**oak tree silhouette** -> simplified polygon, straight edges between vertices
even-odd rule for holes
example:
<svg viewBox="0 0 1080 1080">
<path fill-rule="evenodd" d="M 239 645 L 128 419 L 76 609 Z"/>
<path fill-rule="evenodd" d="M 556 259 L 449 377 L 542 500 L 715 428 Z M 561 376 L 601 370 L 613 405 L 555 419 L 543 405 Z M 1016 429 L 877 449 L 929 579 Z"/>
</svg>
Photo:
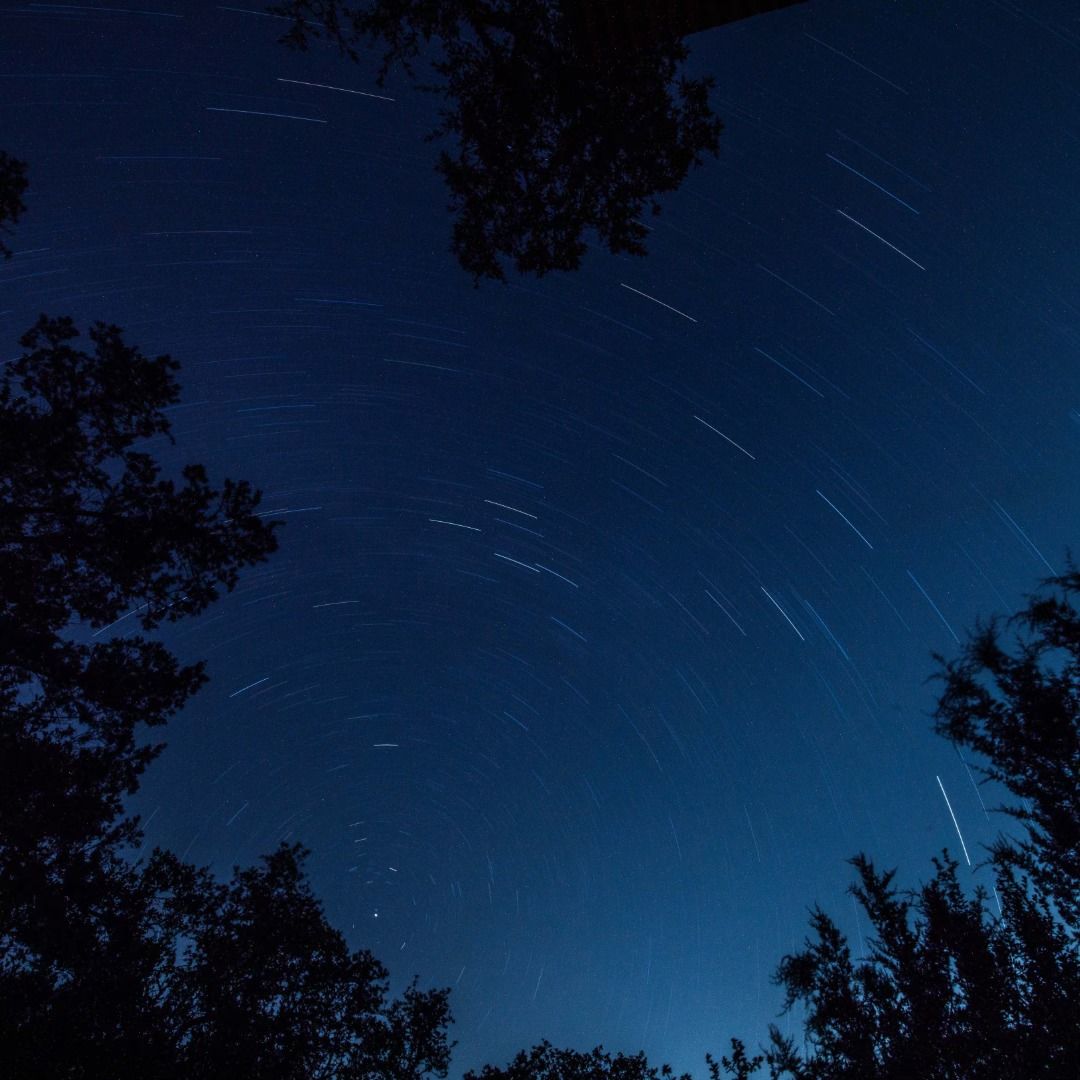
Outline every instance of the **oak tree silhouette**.
<svg viewBox="0 0 1080 1080">
<path fill-rule="evenodd" d="M 451 249 L 461 265 L 478 285 L 481 279 L 504 280 L 507 261 L 525 275 L 578 269 L 587 250 L 586 235 L 594 232 L 610 252 L 645 255 L 648 229 L 641 216 L 660 213 L 659 195 L 676 189 L 705 155 L 717 153 L 722 124 L 707 104 L 712 77 L 689 79 L 678 73 L 689 52 L 682 39 L 690 33 L 796 3 L 801 0 L 582 0 L 374 0 L 356 8 L 334 0 L 284 0 L 268 10 L 293 22 L 282 42 L 304 50 L 312 39 L 328 40 L 355 62 L 362 42 L 384 49 L 378 80 L 381 86 L 391 66 L 399 62 L 411 75 L 427 44 L 437 39 L 442 49 L 429 63 L 442 82 L 422 87 L 442 94 L 448 103 L 428 141 L 450 136 L 456 150 L 439 152 L 437 167 L 450 192 L 450 211 L 456 214 Z"/>
</svg>

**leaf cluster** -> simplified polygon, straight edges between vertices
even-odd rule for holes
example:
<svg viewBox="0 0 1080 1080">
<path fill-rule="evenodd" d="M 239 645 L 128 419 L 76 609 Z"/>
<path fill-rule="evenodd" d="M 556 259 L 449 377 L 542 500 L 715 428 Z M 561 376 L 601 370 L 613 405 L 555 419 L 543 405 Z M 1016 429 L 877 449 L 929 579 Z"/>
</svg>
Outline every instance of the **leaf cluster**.
<svg viewBox="0 0 1080 1080">
<path fill-rule="evenodd" d="M 713 81 L 676 76 L 687 51 L 674 31 L 660 35 L 645 48 L 597 48 L 575 3 L 546 0 L 375 0 L 364 6 L 348 7 L 333 0 L 285 0 L 269 10 L 293 22 L 282 42 L 306 50 L 311 40 L 327 40 L 355 61 L 361 43 L 383 49 L 379 83 L 396 63 L 415 77 L 414 64 L 433 41 L 440 45 L 430 64 L 443 81 L 421 87 L 442 95 L 448 103 L 428 141 L 450 137 L 455 149 L 439 153 L 437 170 L 448 184 L 451 212 L 456 214 L 451 250 L 477 285 L 481 279 L 504 280 L 507 262 L 521 273 L 542 276 L 552 270 L 576 270 L 587 250 L 586 235 L 595 234 L 610 252 L 644 255 L 648 230 L 639 217 L 661 212 L 657 196 L 676 189 L 706 154 L 716 154 L 722 125 L 707 105 Z"/>
<path fill-rule="evenodd" d="M 1024 609 L 1005 623 L 993 621 L 979 626 L 960 659 L 947 663 L 939 658 L 944 687 L 935 717 L 937 733 L 978 754 L 984 781 L 1002 784 L 1018 801 L 999 809 L 1022 825 L 1024 834 L 1020 841 L 1002 840 L 993 848 L 997 858 L 1017 868 L 1052 899 L 1070 926 L 1080 927 L 1080 647 L 1080 614 L 1073 599 L 1080 593 L 1080 573 L 1071 562 L 1067 573 L 1050 579 Z"/>
<path fill-rule="evenodd" d="M 675 190 L 706 153 L 716 153 L 723 124 L 709 110 L 708 96 L 713 80 L 677 78 L 677 70 L 689 51 L 676 38 L 658 40 L 646 51 L 598 54 L 575 34 L 576 24 L 549 3 L 514 3 L 512 18 L 505 15 L 496 28 L 446 42 L 444 58 L 435 64 L 454 107 L 443 110 L 441 124 L 429 138 L 453 136 L 457 150 L 440 152 L 437 167 L 450 192 L 454 223 L 452 251 L 476 282 L 484 278 L 504 280 L 506 261 L 521 273 L 540 277 L 552 270 L 577 270 L 587 250 L 586 236 L 594 233 L 612 254 L 645 255 L 648 229 L 641 216 L 660 214 L 659 195 Z"/>
</svg>

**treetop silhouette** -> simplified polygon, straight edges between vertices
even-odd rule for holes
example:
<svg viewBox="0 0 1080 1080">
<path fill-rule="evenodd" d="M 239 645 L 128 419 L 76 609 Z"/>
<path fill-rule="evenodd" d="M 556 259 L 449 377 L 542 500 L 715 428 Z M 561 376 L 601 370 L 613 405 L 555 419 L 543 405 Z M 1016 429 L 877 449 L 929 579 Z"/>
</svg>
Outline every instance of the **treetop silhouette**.
<svg viewBox="0 0 1080 1080">
<path fill-rule="evenodd" d="M 113 1080 L 119 1073 L 154 1080 L 240 1076 L 269 1080 L 332 1076 L 347 1080 L 411 1080 L 445 1075 L 450 1055 L 448 992 L 410 989 L 391 1001 L 385 969 L 366 951 L 350 951 L 307 885 L 300 847 L 282 847 L 226 884 L 161 850 L 136 863 L 130 849 L 141 837 L 138 820 L 123 816 L 124 801 L 163 746 L 147 741 L 144 729 L 164 725 L 206 680 L 202 664 L 181 665 L 160 641 L 136 632 L 100 641 L 96 633 L 123 618 L 141 632 L 198 613 L 276 548 L 275 526 L 258 516 L 259 492 L 231 479 L 214 489 L 201 465 L 188 465 L 170 479 L 141 443 L 171 436 L 165 410 L 179 398 L 173 359 L 144 357 L 114 326 L 98 323 L 89 332 L 92 351 L 77 349 L 73 320 L 43 316 L 21 339 L 25 354 L 0 369 L 0 762 L 0 1061 L 19 1079 Z"/>
<path fill-rule="evenodd" d="M 229 885 L 202 886 L 200 895 L 214 898 L 197 931 L 191 954 L 173 982 L 176 1035 L 181 1067 L 196 1077 L 334 1077 L 340 1080 L 418 1080 L 427 1075 L 446 1076 L 452 1045 L 445 1037 L 450 1018 L 447 991 L 420 992 L 413 983 L 398 1000 L 388 1001 L 388 972 L 366 949 L 350 952 L 341 933 L 328 924 L 320 901 L 314 896 L 302 867 L 308 853 L 299 845 L 282 845 L 255 867 L 237 870 Z"/>
<path fill-rule="evenodd" d="M 1049 896 L 1072 926 L 1080 928 L 1080 641 L 1080 614 L 1073 599 L 1080 593 L 1080 571 L 1070 563 L 1067 573 L 1049 580 L 1043 592 L 1006 623 L 994 619 L 979 626 L 959 659 L 949 662 L 938 656 L 944 688 L 936 713 L 935 732 L 976 753 L 985 764 L 976 766 L 986 779 L 1002 785 L 1019 801 L 1001 810 L 1023 825 L 1025 836 L 1017 843 L 1002 839 L 993 847 L 994 858 L 1016 868 Z"/>
<path fill-rule="evenodd" d="M 803 1046 L 773 1027 L 760 1054 L 749 1055 L 740 1039 L 712 1072 L 746 1080 L 765 1065 L 771 1078 L 800 1080 L 1026 1080 L 1030 1077 L 1070 1080 L 1080 1074 L 1080 613 L 1073 602 L 1080 591 L 1080 573 L 1070 565 L 1068 574 L 1050 579 L 1011 621 L 981 623 L 953 662 L 936 657 L 944 687 L 935 714 L 936 732 L 979 755 L 984 780 L 1000 783 L 1021 802 L 1001 809 L 1024 826 L 1023 839 L 999 835 L 984 865 L 991 871 L 994 906 L 984 885 L 972 889 L 959 878 L 959 864 L 946 853 L 934 861 L 935 875 L 916 891 L 901 891 L 894 883 L 896 871 L 881 872 L 865 854 L 852 859 L 859 880 L 850 890 L 873 929 L 867 955 L 857 958 L 835 922 L 817 906 L 811 912 L 811 938 L 781 961 L 774 980 L 785 989 L 785 1009 L 799 1005 L 805 1012 Z"/>
<path fill-rule="evenodd" d="M 67 842 L 98 840 L 120 813 L 122 797 L 135 791 L 138 776 L 161 749 L 135 737 L 139 728 L 163 725 L 205 681 L 202 664 L 181 666 L 161 643 L 138 636 L 77 640 L 72 621 L 97 631 L 128 613 L 145 630 L 198 612 L 236 583 L 240 569 L 264 560 L 275 548 L 274 527 L 256 516 L 259 495 L 247 483 L 226 480 L 220 491 L 212 487 L 202 466 L 184 467 L 181 484 L 162 478 L 154 460 L 134 443 L 170 433 L 164 409 L 179 399 L 175 362 L 165 355 L 150 359 L 123 343 L 119 328 L 98 323 L 90 332 L 92 354 L 73 347 L 78 333 L 70 319 L 41 317 L 20 341 L 26 352 L 0 371 L 0 637 L 0 705 L 9 719 L 2 733 L 3 756 L 11 771 L 0 798 L 8 834 L 0 849 L 0 874 L 7 868 L 14 836 L 17 849 L 53 834 Z"/>
<path fill-rule="evenodd" d="M 577 270 L 587 250 L 586 235 L 594 232 L 611 253 L 645 255 L 648 229 L 640 217 L 661 213 L 657 196 L 676 189 L 705 155 L 717 153 L 722 125 L 707 103 L 713 78 L 686 79 L 677 72 L 689 53 L 681 39 L 689 33 L 795 3 L 800 0 L 662 0 L 656 3 L 581 3 L 551 0 L 376 0 L 356 8 L 331 0 L 285 0 L 269 9 L 294 24 L 281 41 L 303 51 L 312 39 L 327 40 L 356 62 L 362 42 L 384 50 L 377 78 L 381 85 L 394 63 L 415 76 L 414 64 L 433 40 L 441 47 L 429 63 L 443 83 L 421 87 L 442 94 L 448 103 L 428 141 L 450 136 L 456 151 L 440 151 L 437 166 L 451 193 L 449 208 L 456 216 L 451 247 L 461 266 L 479 283 L 482 279 L 506 280 L 505 264 L 539 277 L 553 270 Z"/>
<path fill-rule="evenodd" d="M 463 1080 L 659 1080 L 676 1079 L 670 1065 L 650 1066 L 644 1054 L 627 1055 L 620 1053 L 612 1055 L 599 1046 L 588 1052 L 556 1048 L 545 1040 L 530 1049 L 520 1051 L 505 1068 L 486 1064 L 480 1072 L 467 1072 Z M 690 1074 L 682 1074 L 676 1080 L 691 1080 Z"/>
</svg>

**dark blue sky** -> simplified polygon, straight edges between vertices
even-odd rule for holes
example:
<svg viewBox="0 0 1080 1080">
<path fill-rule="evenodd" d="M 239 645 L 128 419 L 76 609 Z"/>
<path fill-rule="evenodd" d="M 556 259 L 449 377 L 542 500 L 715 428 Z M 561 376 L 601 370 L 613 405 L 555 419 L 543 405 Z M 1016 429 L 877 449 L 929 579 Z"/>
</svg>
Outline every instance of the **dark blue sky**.
<svg viewBox="0 0 1080 1080">
<path fill-rule="evenodd" d="M 973 860 L 994 829 L 956 752 L 930 733 L 932 650 L 951 653 L 976 615 L 1010 611 L 1076 540 L 1080 327 L 1080 17 L 1069 3 L 819 1 L 692 38 L 692 71 L 716 74 L 722 152 L 665 201 L 645 260 L 593 254 L 579 273 L 475 289 L 447 252 L 450 221 L 425 135 L 437 104 L 400 79 L 374 86 L 375 60 L 353 67 L 323 47 L 299 56 L 274 44 L 282 25 L 252 10 L 175 1 L 128 9 L 90 3 L 7 6 L 0 22 L 2 148 L 31 162 L 29 208 L 0 281 L 4 356 L 40 311 L 119 323 L 130 341 L 181 360 L 184 396 L 164 458 L 255 481 L 287 523 L 278 555 L 205 616 L 169 636 L 185 658 L 207 657 L 212 683 L 168 730 L 169 750 L 147 775 L 139 805 L 149 839 L 226 872 L 289 837 L 312 847 L 311 874 L 333 920 L 405 978 L 454 987 L 456 1073 L 539 1040 L 637 1051 L 690 1068 L 736 1033 L 755 1040 L 780 1006 L 769 973 L 805 933 L 807 906 L 821 901 L 859 945 L 845 859 L 862 848 L 914 883 L 943 845 L 962 856 L 943 787 Z"/>
</svg>

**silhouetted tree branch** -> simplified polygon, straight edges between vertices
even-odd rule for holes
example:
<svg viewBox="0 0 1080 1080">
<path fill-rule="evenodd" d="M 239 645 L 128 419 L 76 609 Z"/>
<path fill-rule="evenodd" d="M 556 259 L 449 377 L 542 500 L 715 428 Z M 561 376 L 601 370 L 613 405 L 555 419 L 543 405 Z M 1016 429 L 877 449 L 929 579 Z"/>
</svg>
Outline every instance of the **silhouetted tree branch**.
<svg viewBox="0 0 1080 1080">
<path fill-rule="evenodd" d="M 164 409 L 179 399 L 175 362 L 165 355 L 150 360 L 122 342 L 120 329 L 98 323 L 91 331 L 92 354 L 73 347 L 77 332 L 70 319 L 43 317 L 21 340 L 25 353 L 0 371 L 0 643 L 0 707 L 6 711 L 0 746 L 12 776 L 0 795 L 7 835 L 0 842 L 0 876 L 18 849 L 25 854 L 40 842 L 70 845 L 100 842 L 158 748 L 136 738 L 139 728 L 162 725 L 205 681 L 201 665 L 181 666 L 162 644 L 136 635 L 105 641 L 74 639 L 72 619 L 98 630 L 128 613 L 145 630 L 202 611 L 223 589 L 233 588 L 241 568 L 264 560 L 275 548 L 273 529 L 256 515 L 259 495 L 247 484 L 226 480 L 220 491 L 211 487 L 202 466 L 185 467 L 181 485 L 163 477 L 150 456 L 134 448 L 136 441 L 170 434 Z"/>
<path fill-rule="evenodd" d="M 179 398 L 175 363 L 167 355 L 149 359 L 123 341 L 119 328 L 98 323 L 90 332 L 91 352 L 78 349 L 71 319 L 43 317 L 21 340 L 25 354 L 0 369 L 0 858 L 0 1059 L 5 1077 L 78 1080 L 218 1078 L 409 1080 L 446 1075 L 450 1053 L 448 992 L 416 989 L 390 1000 L 385 969 L 366 951 L 350 951 L 309 889 L 300 847 L 283 847 L 225 884 L 162 850 L 136 864 L 130 850 L 141 836 L 137 820 L 123 817 L 123 802 L 162 747 L 146 740 L 145 729 L 164 725 L 205 681 L 202 664 L 181 665 L 161 642 L 145 636 L 159 625 L 199 613 L 276 548 L 275 526 L 258 515 L 259 494 L 247 483 L 228 480 L 215 490 L 201 465 L 187 465 L 176 482 L 138 444 L 170 433 L 166 409 Z M 97 632 L 128 616 L 139 632 L 100 641 Z"/>
<path fill-rule="evenodd" d="M 443 82 L 422 88 L 442 94 L 448 103 L 428 141 L 451 136 L 456 150 L 440 152 L 437 167 L 451 192 L 450 210 L 457 215 L 451 248 L 460 263 L 475 279 L 505 280 L 505 263 L 535 276 L 579 267 L 587 248 L 585 234 L 595 233 L 610 252 L 644 255 L 647 230 L 640 216 L 661 212 L 657 196 L 676 189 L 705 155 L 717 153 L 722 125 L 707 105 L 712 78 L 688 79 L 677 73 L 688 52 L 681 39 L 692 32 L 798 2 L 794 0 L 706 0 L 578 3 L 569 0 L 377 0 L 356 8 L 332 0 L 285 0 L 269 10 L 293 21 L 282 42 L 304 50 L 312 39 L 327 40 L 355 62 L 361 44 L 382 48 L 379 83 L 396 63 L 415 76 L 413 65 L 432 42 L 440 47 L 429 63 Z"/>
<path fill-rule="evenodd" d="M 1067 574 L 1047 580 L 1043 593 L 1033 597 L 1026 608 L 1004 624 L 994 620 L 978 627 L 959 660 L 947 663 L 939 657 L 945 687 L 936 712 L 936 732 L 977 753 L 986 764 L 978 767 L 986 779 L 1002 784 L 1020 802 L 1003 808 L 1003 812 L 1023 824 L 1026 836 L 1017 845 L 1003 840 L 994 848 L 996 857 L 1014 866 L 1051 897 L 1072 926 L 1080 926 L 1080 730 L 1080 615 L 1073 601 L 1080 591 L 1080 572 L 1071 563 Z M 1012 641 L 1003 640 L 1002 630 L 1017 632 Z"/>
</svg>

